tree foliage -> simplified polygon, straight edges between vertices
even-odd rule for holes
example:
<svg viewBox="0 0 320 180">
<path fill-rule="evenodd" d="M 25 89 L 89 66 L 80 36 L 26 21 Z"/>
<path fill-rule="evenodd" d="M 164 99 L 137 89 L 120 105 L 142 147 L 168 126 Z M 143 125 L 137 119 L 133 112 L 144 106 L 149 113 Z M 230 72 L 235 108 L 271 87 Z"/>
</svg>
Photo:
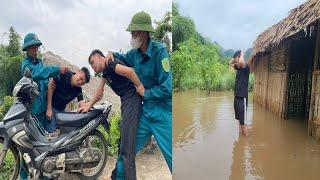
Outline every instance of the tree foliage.
<svg viewBox="0 0 320 180">
<path fill-rule="evenodd" d="M 173 85 L 175 90 L 193 89 L 194 88 L 205 90 L 209 93 L 213 90 L 230 90 L 234 88 L 235 75 L 235 71 L 228 66 L 228 62 L 234 53 L 233 49 L 225 51 L 217 42 L 212 42 L 209 38 L 205 37 L 196 31 L 195 24 L 191 18 L 182 16 L 179 12 L 178 5 L 173 2 L 173 21 L 172 28 L 173 50 L 172 57 L 173 79 Z M 249 56 L 250 52 L 248 49 L 247 53 Z"/>
<path fill-rule="evenodd" d="M 215 44 L 209 43 L 205 44 L 201 44 L 193 38 L 191 38 L 187 41 L 183 42 L 179 44 L 178 48 L 179 50 L 173 52 L 172 58 L 173 72 L 173 77 L 174 89 L 179 90 L 197 88 L 205 90 L 209 93 L 213 90 L 224 90 L 233 88 L 234 76 L 234 72 L 227 66 L 221 63 L 220 62 L 221 57 L 219 53 L 219 47 Z"/>
<path fill-rule="evenodd" d="M 5 96 L 10 96 L 15 85 L 21 77 L 20 67 L 21 61 L 22 60 L 24 56 L 20 50 L 21 46 L 20 47 L 21 41 L 20 43 L 21 38 L 19 34 L 15 31 L 13 27 L 10 27 L 9 32 L 9 44 L 7 45 L 1 45 L 0 48 L 0 80 L 1 78 L 0 85 L 0 98 L 4 97 Z"/>
<path fill-rule="evenodd" d="M 168 52 L 172 51 L 170 50 L 171 42 L 170 35 L 172 31 L 172 16 L 171 12 L 167 12 L 163 18 L 162 20 L 156 21 L 155 22 L 155 23 L 157 26 L 155 30 L 155 33 L 152 34 L 152 38 L 165 44 L 168 51 Z"/>
<path fill-rule="evenodd" d="M 15 31 L 13 27 L 11 26 L 9 30 L 9 45 L 7 47 L 7 52 L 10 57 L 21 55 L 22 53 L 20 49 L 21 48 L 20 43 L 21 38 L 19 34 Z"/>
<path fill-rule="evenodd" d="M 5 96 L 4 99 L 3 103 L 0 107 L 0 120 L 1 122 L 4 116 L 7 112 L 14 102 L 14 98 L 10 96 Z"/>
<path fill-rule="evenodd" d="M 172 25 L 172 47 L 173 51 L 177 50 L 179 42 L 180 43 L 186 41 L 190 38 L 195 36 L 196 32 L 195 24 L 191 18 L 182 16 L 180 15 L 178 9 L 178 5 L 175 3 L 174 2 L 172 6 L 173 12 L 173 16 L 172 18 L 174 23 Z"/>
</svg>

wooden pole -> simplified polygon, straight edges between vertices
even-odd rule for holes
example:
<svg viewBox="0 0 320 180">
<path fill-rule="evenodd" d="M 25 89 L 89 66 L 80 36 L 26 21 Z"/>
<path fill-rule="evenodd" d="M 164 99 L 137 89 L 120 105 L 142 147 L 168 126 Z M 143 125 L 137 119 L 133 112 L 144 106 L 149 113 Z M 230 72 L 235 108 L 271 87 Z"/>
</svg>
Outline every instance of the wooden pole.
<svg viewBox="0 0 320 180">
<path fill-rule="evenodd" d="M 318 128 L 318 125 L 316 125 L 316 127 L 314 127 L 314 112 L 315 98 L 316 82 L 316 77 L 317 77 L 316 73 L 318 62 L 319 57 L 320 39 L 320 27 L 318 22 L 317 20 L 316 26 L 315 24 L 317 30 L 316 31 L 316 49 L 314 59 L 314 65 L 312 79 L 312 88 L 311 93 L 310 106 L 308 124 L 308 134 L 312 136 L 315 136 L 316 132 L 315 133 L 317 127 Z M 315 122 L 317 124 L 319 123 Z"/>
</svg>

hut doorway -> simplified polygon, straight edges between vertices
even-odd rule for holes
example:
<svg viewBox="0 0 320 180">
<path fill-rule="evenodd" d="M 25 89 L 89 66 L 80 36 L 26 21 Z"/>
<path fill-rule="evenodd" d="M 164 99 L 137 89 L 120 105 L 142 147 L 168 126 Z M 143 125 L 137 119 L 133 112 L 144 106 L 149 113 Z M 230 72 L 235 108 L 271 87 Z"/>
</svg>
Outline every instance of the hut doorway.
<svg viewBox="0 0 320 180">
<path fill-rule="evenodd" d="M 307 120 L 309 116 L 310 103 L 312 84 L 313 63 L 315 52 L 316 41 L 314 36 L 304 36 L 296 40 L 292 40 L 289 47 L 287 64 L 288 68 L 288 79 L 287 90 L 288 94 L 287 98 L 287 119 L 298 118 L 302 118 Z"/>
</svg>

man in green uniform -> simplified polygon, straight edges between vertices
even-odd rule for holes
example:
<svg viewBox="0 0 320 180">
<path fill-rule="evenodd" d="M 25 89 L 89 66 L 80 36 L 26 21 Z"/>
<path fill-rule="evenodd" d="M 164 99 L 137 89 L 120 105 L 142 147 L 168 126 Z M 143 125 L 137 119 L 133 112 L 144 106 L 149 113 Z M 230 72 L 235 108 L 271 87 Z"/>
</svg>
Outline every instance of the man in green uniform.
<svg viewBox="0 0 320 180">
<path fill-rule="evenodd" d="M 27 52 L 27 57 L 22 61 L 21 68 L 22 75 L 26 68 L 29 68 L 31 72 L 33 80 L 37 83 L 39 90 L 39 95 L 35 99 L 32 106 L 32 114 L 36 116 L 43 128 L 47 128 L 48 122 L 46 115 L 46 109 L 47 105 L 46 98 L 46 93 L 48 85 L 48 78 L 56 76 L 60 74 L 64 74 L 69 69 L 64 66 L 44 66 L 42 59 L 37 58 L 38 48 L 43 44 L 34 33 L 28 33 L 24 39 L 24 43 L 22 47 L 22 50 Z M 27 179 L 27 174 L 25 170 L 24 166 L 20 166 L 20 179 Z"/>
<path fill-rule="evenodd" d="M 170 67 L 169 56 L 166 49 L 163 44 L 154 41 L 150 39 L 150 32 L 154 32 L 151 21 L 150 15 L 142 11 L 135 14 L 132 19 L 127 29 L 127 31 L 131 32 L 131 45 L 133 49 L 124 54 L 108 52 L 107 59 L 117 58 L 124 62 L 129 66 L 134 68 L 145 89 L 144 91 L 137 91 L 143 98 L 142 113 L 137 130 L 136 141 L 136 152 L 140 151 L 152 134 L 154 136 L 163 154 L 171 172 L 172 172 L 172 72 Z M 123 158 L 119 155 L 116 167 L 112 174 L 112 179 L 128 179 L 123 172 Z"/>
</svg>

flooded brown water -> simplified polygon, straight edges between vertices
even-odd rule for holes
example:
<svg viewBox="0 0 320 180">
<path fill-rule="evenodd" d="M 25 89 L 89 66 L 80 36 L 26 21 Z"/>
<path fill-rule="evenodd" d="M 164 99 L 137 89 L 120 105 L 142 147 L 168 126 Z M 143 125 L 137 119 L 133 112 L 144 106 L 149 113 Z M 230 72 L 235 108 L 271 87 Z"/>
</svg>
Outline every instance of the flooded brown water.
<svg viewBox="0 0 320 180">
<path fill-rule="evenodd" d="M 252 129 L 249 137 L 239 136 L 238 123 L 234 118 L 233 101 L 233 93 L 229 92 L 221 92 L 206 96 L 205 92 L 199 91 L 186 91 L 188 92 L 175 93 L 173 99 L 174 103 L 173 110 L 173 154 L 174 170 L 173 179 L 181 180 L 232 179 L 238 180 L 247 179 L 265 179 L 269 180 L 284 179 L 296 180 L 304 179 L 309 180 L 320 179 L 320 142 L 316 142 L 313 138 L 307 135 L 307 122 L 301 119 L 287 120 L 282 120 L 260 106 L 252 103 L 252 96 L 249 97 L 248 114 L 248 121 Z"/>
</svg>

